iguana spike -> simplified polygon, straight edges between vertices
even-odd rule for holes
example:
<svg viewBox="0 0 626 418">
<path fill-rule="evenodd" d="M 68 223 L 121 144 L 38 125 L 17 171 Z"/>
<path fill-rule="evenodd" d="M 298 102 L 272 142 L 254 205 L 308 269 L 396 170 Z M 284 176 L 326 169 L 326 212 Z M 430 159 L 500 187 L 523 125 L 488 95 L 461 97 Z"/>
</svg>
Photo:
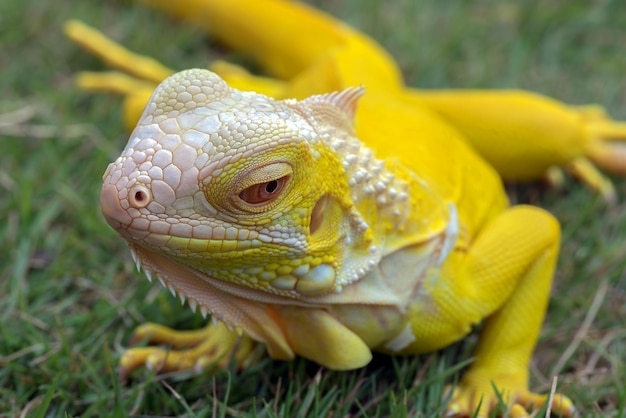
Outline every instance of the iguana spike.
<svg viewBox="0 0 626 418">
<path fill-rule="evenodd" d="M 365 93 L 365 87 L 350 87 L 344 90 L 327 94 L 313 96 L 298 102 L 284 101 L 290 103 L 307 115 L 308 118 L 313 118 L 318 122 L 323 124 L 342 128 L 347 132 L 353 132 L 353 126 L 356 109 L 359 98 Z"/>
<path fill-rule="evenodd" d="M 342 91 L 331 93 L 325 96 L 328 101 L 334 104 L 351 119 L 354 119 L 357 107 L 358 101 L 365 93 L 365 89 L 364 85 L 359 87 L 350 87 Z"/>
</svg>

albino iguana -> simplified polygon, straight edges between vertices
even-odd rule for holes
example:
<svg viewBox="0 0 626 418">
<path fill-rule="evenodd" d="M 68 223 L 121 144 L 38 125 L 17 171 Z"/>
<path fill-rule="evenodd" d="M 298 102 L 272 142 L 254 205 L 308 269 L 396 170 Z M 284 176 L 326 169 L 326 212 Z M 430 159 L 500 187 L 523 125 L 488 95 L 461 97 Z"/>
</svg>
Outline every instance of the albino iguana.
<svg viewBox="0 0 626 418">
<path fill-rule="evenodd" d="M 542 178 L 565 166 L 611 201 L 616 197 L 612 184 L 591 163 L 620 174 L 626 173 L 625 124 L 611 120 L 600 106 L 574 107 L 526 91 L 424 91 L 404 86 L 397 63 L 370 37 L 306 5 L 295 1 L 259 0 L 141 0 L 176 16 L 200 25 L 231 48 L 251 54 L 272 78 L 255 76 L 235 65 L 217 62 L 210 65 L 231 87 L 260 92 L 275 98 L 299 98 L 365 84 L 367 90 L 356 113 L 356 137 L 374 152 L 361 154 L 361 144 L 347 145 L 335 141 L 332 134 L 347 135 L 358 94 L 354 89 L 297 104 L 276 105 L 298 120 L 292 142 L 314 127 L 329 134 L 310 144 L 317 162 L 332 158 L 315 150 L 328 144 L 342 164 L 298 168 L 281 164 L 245 171 L 253 155 L 219 155 L 217 143 L 198 154 L 198 150 L 218 137 L 193 133 L 182 139 L 191 115 L 181 116 L 181 123 L 162 126 L 168 134 L 150 133 L 167 149 L 141 153 L 139 147 L 152 147 L 148 138 L 132 144 L 118 187 L 104 189 L 103 205 L 111 223 L 124 231 L 147 274 L 157 276 L 192 307 L 225 319 L 239 331 L 266 343 L 270 354 L 281 359 L 298 353 L 335 369 L 355 367 L 369 359 L 369 348 L 392 353 L 426 352 L 461 337 L 482 316 L 489 316 L 477 353 L 479 359 L 463 380 L 448 409 L 470 415 L 484 393 L 481 417 L 496 400 L 490 382 L 492 377 L 512 407 L 513 417 L 545 399 L 528 393 L 526 369 L 547 296 L 559 230 L 550 216 L 535 208 L 509 209 L 495 174 L 461 142 L 468 142 L 505 179 L 522 180 Z M 124 72 L 84 73 L 77 79 L 82 88 L 112 90 L 125 95 L 124 118 L 133 127 L 157 83 L 175 72 L 154 60 L 133 54 L 82 23 L 72 21 L 65 26 L 68 36 Z M 224 325 L 184 334 L 151 324 L 140 327 L 136 337 L 190 349 L 168 352 L 152 347 L 130 349 L 121 359 L 124 373 L 142 365 L 178 369 L 225 361 L 230 353 L 241 366 L 250 359 L 253 338 L 239 338 Z M 218 187 L 205 176 L 209 171 L 221 179 L 229 169 L 241 171 L 227 181 L 238 183 L 238 194 L 226 182 Z M 570 400 L 556 396 L 552 409 L 567 416 L 573 411 Z M 212 115 L 193 129 L 213 131 L 218 121 Z M 151 241 L 155 255 L 141 248 L 141 236 Z M 205 168 L 202 174 L 194 164 L 226 164 L 225 168 Z M 403 195 L 405 212 L 390 216 Z M 188 148 L 167 153 L 178 141 L 187 141 Z M 409 182 L 405 191 L 384 182 Z M 179 190 L 183 186 L 197 191 L 193 198 Z M 296 113 L 307 108 L 319 118 Z M 193 96 L 194 107 L 208 98 Z M 176 95 L 170 99 L 190 103 L 185 96 Z M 214 103 L 208 107 L 218 113 L 224 107 Z M 251 145 L 263 136 L 244 137 Z M 148 218 L 132 221 L 131 217 L 143 213 Z M 372 255 L 364 249 L 373 241 Z M 246 213 L 246 204 L 259 208 Z M 224 138 L 236 137 L 223 130 Z"/>
<path fill-rule="evenodd" d="M 234 349 L 236 361 L 245 363 L 256 341 L 264 344 L 271 358 L 287 360 L 299 355 L 332 369 L 354 369 L 368 364 L 373 350 L 394 354 L 415 354 L 439 349 L 466 336 L 474 325 L 486 318 L 472 364 L 456 388 L 448 408 L 451 412 L 471 414 L 481 401 L 480 416 L 486 416 L 497 401 L 492 382 L 517 414 L 543 403 L 547 397 L 528 391 L 528 365 L 544 316 L 559 246 L 559 224 L 543 209 L 526 206 L 509 207 L 498 174 L 467 145 L 456 131 L 443 125 L 430 135 L 415 136 L 427 115 L 414 108 L 399 107 L 358 87 L 305 99 L 276 101 L 263 95 L 232 89 L 215 74 L 205 70 L 187 70 L 167 78 L 154 92 L 122 155 L 106 169 L 100 202 L 107 221 L 127 240 L 137 264 L 185 301 L 221 323 L 189 334 L 149 325 L 138 332 L 175 345 L 197 342 L 195 348 L 170 352 L 154 347 L 130 349 L 121 360 L 126 371 L 145 364 L 173 369 L 209 363 Z M 556 395 L 551 410 L 569 417 L 574 411 L 570 399 Z M 380 118 L 362 130 L 360 120 Z"/>
</svg>

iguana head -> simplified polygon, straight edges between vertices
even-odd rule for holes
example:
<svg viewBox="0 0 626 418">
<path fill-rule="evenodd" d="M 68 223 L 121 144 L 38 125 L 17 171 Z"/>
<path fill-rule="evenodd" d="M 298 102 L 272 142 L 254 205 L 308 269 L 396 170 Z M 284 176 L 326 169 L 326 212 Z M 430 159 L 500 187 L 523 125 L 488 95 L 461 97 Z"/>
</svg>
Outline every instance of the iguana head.
<svg viewBox="0 0 626 418">
<path fill-rule="evenodd" d="M 222 284 L 296 298 L 316 296 L 337 292 L 345 285 L 359 279 L 379 260 L 380 254 L 370 228 L 360 213 L 364 210 L 375 213 L 375 205 L 362 204 L 357 211 L 351 193 L 354 174 L 345 168 L 351 165 L 343 158 L 352 153 L 357 160 L 360 149 L 350 149 L 352 116 L 362 89 L 350 89 L 340 93 L 313 97 L 303 101 L 276 101 L 265 96 L 234 90 L 216 75 L 206 70 L 186 70 L 165 80 L 154 92 L 122 155 L 106 169 L 100 203 L 106 219 L 127 240 L 143 265 L 146 259 L 166 258 L 172 260 L 201 278 L 218 286 Z M 144 268 L 178 290 L 176 273 L 161 271 L 153 264 Z"/>
</svg>

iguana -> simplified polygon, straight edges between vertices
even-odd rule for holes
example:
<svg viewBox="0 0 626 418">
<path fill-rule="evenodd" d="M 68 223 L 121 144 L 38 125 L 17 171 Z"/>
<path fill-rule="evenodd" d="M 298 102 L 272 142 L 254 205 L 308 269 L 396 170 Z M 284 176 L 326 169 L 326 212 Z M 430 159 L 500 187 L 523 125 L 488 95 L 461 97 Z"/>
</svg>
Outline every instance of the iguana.
<svg viewBox="0 0 626 418">
<path fill-rule="evenodd" d="M 255 342 L 263 342 L 273 358 L 288 359 L 297 353 L 336 370 L 359 367 L 369 361 L 371 349 L 402 355 L 434 350 L 464 336 L 472 324 L 487 318 L 473 365 L 454 394 L 448 410 L 470 415 L 483 397 L 479 416 L 484 416 L 497 400 L 490 383 L 494 382 L 517 417 L 546 399 L 527 390 L 527 365 L 543 317 L 559 241 L 559 226 L 549 213 L 528 206 L 509 208 L 497 174 L 465 144 L 468 139 L 505 177 L 536 178 L 555 165 L 569 165 L 610 199 L 615 198 L 612 186 L 587 162 L 585 155 L 619 172 L 625 168 L 622 146 L 604 139 L 625 137 L 626 127 L 611 120 L 598 108 L 575 109 L 529 92 L 424 92 L 404 87 L 394 62 L 378 45 L 362 34 L 296 2 L 187 0 L 175 2 L 146 0 L 181 17 L 199 20 L 230 46 L 255 53 L 268 72 L 285 80 L 254 76 L 239 67 L 221 63 L 211 66 L 233 87 L 264 92 L 276 98 L 298 97 L 304 101 L 280 101 L 230 88 L 214 74 L 196 70 L 175 75 L 160 86 L 140 119 L 140 114 L 157 83 L 175 72 L 154 61 L 128 52 L 77 21 L 67 25 L 67 34 L 137 79 L 119 73 L 82 75 L 82 87 L 112 89 L 127 95 L 125 116 L 129 125 L 140 121 L 124 153 L 106 172 L 101 204 L 108 221 L 128 240 L 137 264 L 196 309 L 228 324 L 182 334 L 150 323 L 137 329 L 137 338 L 149 336 L 152 342 L 195 347 L 171 352 L 152 347 L 130 349 L 120 359 L 123 372 L 144 365 L 173 369 L 202 366 L 232 356 L 239 365 L 248 362 Z M 574 413 L 571 400 L 557 394 L 552 409 L 566 416 Z M 283 42 L 285 30 L 294 32 L 298 47 Z M 366 94 L 358 88 L 343 88 L 365 84 Z M 507 140 L 508 147 L 497 146 L 499 140 Z M 307 96 L 336 89 L 327 95 Z"/>
<path fill-rule="evenodd" d="M 196 341 L 197 347 L 173 352 L 154 347 L 130 349 L 120 362 L 127 371 L 144 364 L 172 369 L 204 365 L 231 351 L 238 362 L 245 362 L 255 341 L 265 345 L 271 358 L 289 360 L 297 354 L 334 370 L 359 369 L 370 361 L 372 349 L 393 354 L 416 354 L 439 349 L 466 336 L 477 322 L 486 319 L 472 364 L 455 390 L 449 408 L 451 412 L 469 414 L 480 404 L 480 416 L 486 416 L 498 399 L 492 383 L 517 413 L 544 403 L 546 397 L 528 391 L 528 364 L 541 327 L 559 247 L 559 224 L 548 212 L 531 206 L 509 206 L 498 174 L 475 153 L 453 129 L 442 129 L 431 136 L 411 136 L 428 115 L 388 103 L 358 87 L 300 100 L 276 100 L 260 94 L 235 90 L 208 70 L 185 70 L 166 79 L 155 91 L 120 157 L 106 169 L 100 202 L 106 219 L 128 242 L 137 265 L 193 307 L 226 325 L 186 334 L 148 325 L 138 333 L 181 346 Z M 552 401 L 552 410 L 569 417 L 575 410 L 569 398 L 558 395 Z M 360 118 L 371 117 L 375 107 L 380 129 L 359 130 Z M 236 345 L 237 330 L 244 342 Z"/>
</svg>

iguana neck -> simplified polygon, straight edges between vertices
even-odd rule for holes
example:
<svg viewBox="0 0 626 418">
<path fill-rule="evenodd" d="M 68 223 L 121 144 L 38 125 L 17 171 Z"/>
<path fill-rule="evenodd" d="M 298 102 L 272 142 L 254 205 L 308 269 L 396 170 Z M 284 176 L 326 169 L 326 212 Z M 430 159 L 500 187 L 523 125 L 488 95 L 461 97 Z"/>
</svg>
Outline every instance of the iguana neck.
<svg viewBox="0 0 626 418">
<path fill-rule="evenodd" d="M 391 160 L 386 161 L 376 158 L 373 151 L 357 138 L 349 133 L 338 134 L 335 131 L 333 135 L 322 135 L 321 139 L 337 154 L 343 163 L 345 174 L 350 186 L 351 198 L 361 219 L 363 228 L 370 227 L 375 236 L 385 237 L 384 255 L 407 245 L 425 241 L 445 231 L 450 215 L 450 205 L 429 187 L 426 181 L 401 164 Z"/>
</svg>

